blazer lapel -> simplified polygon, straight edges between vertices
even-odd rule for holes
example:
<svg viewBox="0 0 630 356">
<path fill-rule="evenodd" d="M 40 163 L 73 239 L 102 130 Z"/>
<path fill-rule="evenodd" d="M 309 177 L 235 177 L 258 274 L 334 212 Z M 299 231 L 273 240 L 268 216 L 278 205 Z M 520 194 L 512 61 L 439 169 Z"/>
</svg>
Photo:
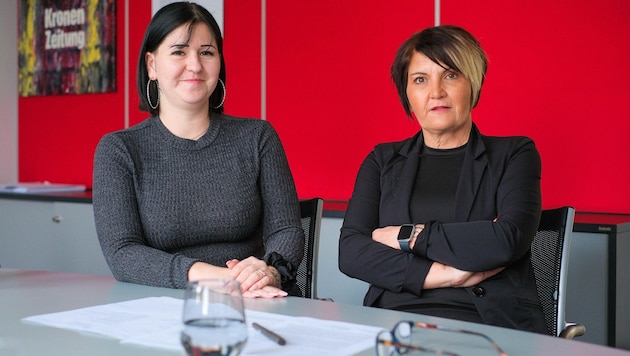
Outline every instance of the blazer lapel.
<svg viewBox="0 0 630 356">
<path fill-rule="evenodd" d="M 415 183 L 419 162 L 420 147 L 423 145 L 423 139 L 420 131 L 412 140 L 408 140 L 397 153 L 402 159 L 395 163 L 393 168 L 398 181 L 393 183 L 395 184 L 394 194 L 397 207 L 406 207 L 400 211 L 400 218 L 407 222 L 411 221 L 409 210 L 411 194 Z"/>
<path fill-rule="evenodd" d="M 469 147 L 466 151 L 464 161 L 462 167 L 462 175 L 459 177 L 466 177 L 465 172 L 471 172 L 470 177 L 466 179 L 460 179 L 456 195 L 456 200 L 458 203 L 455 208 L 455 215 L 458 220 L 467 222 L 471 212 L 479 191 L 482 179 L 488 167 L 488 161 L 485 152 L 485 146 L 482 141 L 479 131 L 473 123 L 473 127 L 469 143 Z"/>
</svg>

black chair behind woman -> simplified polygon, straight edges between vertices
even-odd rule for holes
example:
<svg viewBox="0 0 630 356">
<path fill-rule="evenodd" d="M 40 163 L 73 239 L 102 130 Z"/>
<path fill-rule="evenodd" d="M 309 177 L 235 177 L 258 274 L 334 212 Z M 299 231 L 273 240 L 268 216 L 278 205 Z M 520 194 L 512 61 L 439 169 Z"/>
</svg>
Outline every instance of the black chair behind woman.
<svg viewBox="0 0 630 356">
<path fill-rule="evenodd" d="M 555 209 L 543 210 L 538 230 L 532 243 L 532 255 L 531 259 L 535 274 L 538 293 L 544 312 L 549 335 L 570 339 L 584 335 L 586 330 L 584 325 L 566 322 L 565 319 L 568 267 L 575 211 L 573 207 L 567 206 Z"/>
<path fill-rule="evenodd" d="M 319 244 L 320 229 L 323 210 L 323 199 L 319 198 L 313 198 L 306 200 L 300 200 L 301 221 L 305 236 L 305 242 L 303 258 L 297 270 L 296 281 L 305 298 L 317 298 L 316 287 L 317 251 Z"/>
</svg>

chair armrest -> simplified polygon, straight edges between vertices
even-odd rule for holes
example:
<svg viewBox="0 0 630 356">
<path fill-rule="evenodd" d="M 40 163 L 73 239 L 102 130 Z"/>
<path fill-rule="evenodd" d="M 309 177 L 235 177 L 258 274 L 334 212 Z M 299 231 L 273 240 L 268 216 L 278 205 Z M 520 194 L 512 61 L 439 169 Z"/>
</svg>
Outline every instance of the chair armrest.
<svg viewBox="0 0 630 356">
<path fill-rule="evenodd" d="M 576 337 L 584 335 L 586 331 L 586 329 L 584 325 L 576 323 L 567 323 L 567 325 L 561 332 L 559 336 L 561 338 L 569 339 L 573 339 Z"/>
</svg>

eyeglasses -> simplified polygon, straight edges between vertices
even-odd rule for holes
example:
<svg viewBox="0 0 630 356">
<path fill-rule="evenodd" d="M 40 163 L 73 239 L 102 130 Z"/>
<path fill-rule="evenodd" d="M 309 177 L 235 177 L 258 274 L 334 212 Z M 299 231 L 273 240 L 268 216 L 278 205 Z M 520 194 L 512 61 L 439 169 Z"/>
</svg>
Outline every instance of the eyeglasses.
<svg viewBox="0 0 630 356">
<path fill-rule="evenodd" d="M 507 353 L 502 350 L 492 339 L 484 334 L 472 331 L 443 326 L 421 322 L 406 321 L 402 321 L 397 323 L 391 331 L 386 330 L 382 331 L 377 335 L 376 344 L 376 350 L 377 356 L 415 355 L 416 354 L 428 353 L 452 356 L 456 356 L 459 354 L 437 348 L 433 348 L 433 345 L 448 345 L 459 350 L 464 350 L 471 351 L 476 348 L 480 354 L 484 353 L 487 354 L 489 342 L 493 349 L 501 356 L 507 356 Z M 458 333 L 464 337 L 453 338 L 450 333 Z M 481 339 L 486 341 L 480 343 Z"/>
</svg>

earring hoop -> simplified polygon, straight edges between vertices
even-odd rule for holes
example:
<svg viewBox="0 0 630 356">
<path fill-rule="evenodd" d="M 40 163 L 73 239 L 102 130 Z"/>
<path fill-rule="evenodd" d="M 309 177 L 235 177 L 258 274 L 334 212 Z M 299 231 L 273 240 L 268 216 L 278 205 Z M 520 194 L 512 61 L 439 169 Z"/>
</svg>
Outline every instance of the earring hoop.
<svg viewBox="0 0 630 356">
<path fill-rule="evenodd" d="M 156 110 L 159 106 L 160 101 L 159 88 L 159 84 L 156 79 L 155 81 L 150 79 L 147 83 L 146 93 L 149 106 L 154 110 Z M 150 90 L 150 86 L 153 81 L 155 84 L 157 101 L 155 105 L 151 102 Z"/>
<path fill-rule="evenodd" d="M 224 103 L 226 96 L 226 88 L 224 83 L 220 77 L 218 80 L 222 87 L 223 93 L 223 95 L 221 101 L 218 106 L 213 107 L 213 109 L 217 109 L 221 107 Z"/>
</svg>

